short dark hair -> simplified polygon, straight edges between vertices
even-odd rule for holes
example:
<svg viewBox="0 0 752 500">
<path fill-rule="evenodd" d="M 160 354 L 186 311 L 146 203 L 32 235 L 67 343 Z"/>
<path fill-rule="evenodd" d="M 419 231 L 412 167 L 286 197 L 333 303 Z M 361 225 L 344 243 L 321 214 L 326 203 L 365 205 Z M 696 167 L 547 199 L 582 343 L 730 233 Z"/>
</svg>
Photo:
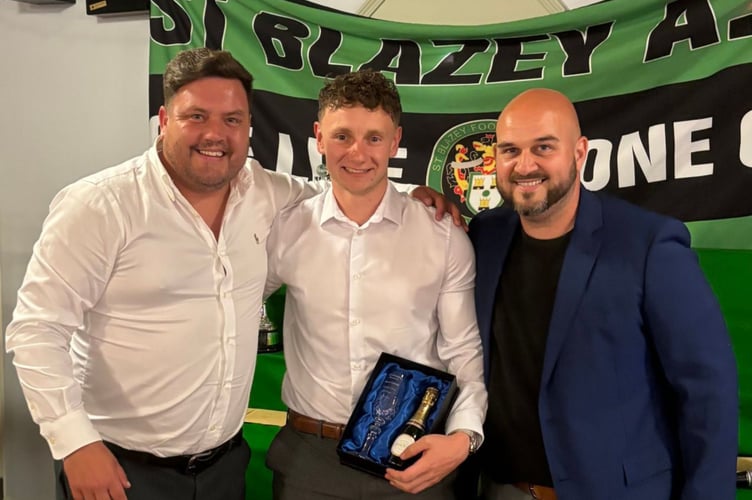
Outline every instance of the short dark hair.
<svg viewBox="0 0 752 500">
<path fill-rule="evenodd" d="M 176 93 L 184 86 L 197 80 L 208 77 L 216 77 L 239 80 L 245 90 L 250 111 L 252 96 L 252 76 L 229 52 L 209 49 L 202 47 L 181 51 L 167 64 L 163 78 L 164 105 L 168 105 Z"/>
<path fill-rule="evenodd" d="M 395 84 L 386 78 L 382 74 L 371 69 L 363 69 L 358 71 L 339 75 L 331 80 L 327 81 L 319 93 L 318 102 L 319 106 L 318 115 L 319 121 L 323 116 L 324 112 L 329 109 L 333 110 L 357 105 L 361 105 L 367 109 L 372 110 L 381 107 L 391 118 L 395 125 L 399 125 L 402 110 L 398 91 Z"/>
</svg>

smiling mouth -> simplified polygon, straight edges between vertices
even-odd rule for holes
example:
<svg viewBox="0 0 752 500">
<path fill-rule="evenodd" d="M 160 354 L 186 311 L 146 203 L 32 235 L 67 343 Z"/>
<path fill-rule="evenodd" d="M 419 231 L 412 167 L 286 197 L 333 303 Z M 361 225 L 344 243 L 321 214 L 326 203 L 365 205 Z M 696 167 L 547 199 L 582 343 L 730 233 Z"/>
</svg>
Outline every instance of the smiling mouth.
<svg viewBox="0 0 752 500">
<path fill-rule="evenodd" d="M 366 169 L 355 169 L 348 167 L 342 167 L 342 169 L 349 173 L 354 174 L 364 174 L 369 172 L 373 169 L 370 168 Z"/>
<path fill-rule="evenodd" d="M 531 179 L 519 180 L 515 181 L 516 184 L 522 187 L 533 187 L 543 183 L 543 179 L 539 178 L 540 179 Z"/>
<path fill-rule="evenodd" d="M 223 151 L 218 151 L 206 150 L 196 149 L 197 152 L 202 155 L 215 158 L 219 158 L 225 156 L 226 153 Z"/>
</svg>

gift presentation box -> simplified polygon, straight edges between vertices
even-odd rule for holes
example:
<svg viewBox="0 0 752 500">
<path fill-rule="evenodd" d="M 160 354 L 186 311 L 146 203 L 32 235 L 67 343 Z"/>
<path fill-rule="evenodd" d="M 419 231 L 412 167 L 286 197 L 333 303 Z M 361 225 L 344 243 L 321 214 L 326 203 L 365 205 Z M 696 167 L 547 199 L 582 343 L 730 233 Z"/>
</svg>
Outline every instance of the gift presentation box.
<svg viewBox="0 0 752 500">
<path fill-rule="evenodd" d="M 429 413 L 426 423 L 426 434 L 437 433 L 443 434 L 445 421 L 457 396 L 458 390 L 455 376 L 443 371 L 383 352 L 378 360 L 350 417 L 337 448 L 340 462 L 350 467 L 382 477 L 387 469 L 391 445 L 420 404 L 426 389 L 436 387 L 439 391 L 439 397 Z M 400 386 L 395 396 L 388 387 Z M 417 458 L 406 463 L 404 467 L 411 465 Z"/>
</svg>

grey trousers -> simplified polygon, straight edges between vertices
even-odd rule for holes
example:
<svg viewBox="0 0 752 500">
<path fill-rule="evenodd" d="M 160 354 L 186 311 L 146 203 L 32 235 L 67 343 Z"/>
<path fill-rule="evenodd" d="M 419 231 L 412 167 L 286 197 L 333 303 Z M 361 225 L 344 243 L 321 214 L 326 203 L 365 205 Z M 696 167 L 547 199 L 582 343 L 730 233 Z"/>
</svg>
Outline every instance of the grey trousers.
<svg viewBox="0 0 752 500">
<path fill-rule="evenodd" d="M 266 464 L 273 472 L 273 499 L 278 500 L 330 500 L 334 499 L 359 500 L 383 499 L 388 500 L 454 500 L 453 487 L 456 472 L 451 474 L 438 484 L 416 495 L 406 493 L 393 487 L 385 479 L 341 465 L 336 451 L 337 441 L 298 432 L 288 426 L 284 426 L 273 441 L 267 453 Z"/>
<path fill-rule="evenodd" d="M 174 469 L 135 462 L 123 457 L 116 457 L 132 486 L 125 491 L 128 500 L 163 500 L 167 499 L 184 500 L 245 500 L 245 474 L 251 455 L 250 449 L 245 440 L 239 444 L 230 450 L 212 465 L 197 475 L 184 474 Z M 55 463 L 58 480 L 56 495 L 57 500 L 69 500 L 73 499 L 67 483 L 61 461 Z"/>
<path fill-rule="evenodd" d="M 514 486 L 507 484 L 499 484 L 492 481 L 484 476 L 481 476 L 481 500 L 529 500 L 533 498 L 530 494 L 522 491 Z"/>
</svg>

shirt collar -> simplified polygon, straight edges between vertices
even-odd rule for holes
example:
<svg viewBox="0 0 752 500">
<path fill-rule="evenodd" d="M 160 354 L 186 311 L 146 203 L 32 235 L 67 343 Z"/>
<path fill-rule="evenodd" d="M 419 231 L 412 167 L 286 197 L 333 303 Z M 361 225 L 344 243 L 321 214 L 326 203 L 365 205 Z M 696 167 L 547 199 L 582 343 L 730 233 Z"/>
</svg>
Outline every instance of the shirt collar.
<svg viewBox="0 0 752 500">
<path fill-rule="evenodd" d="M 403 195 L 396 190 L 390 181 L 389 182 L 384 196 L 371 217 L 360 227 L 364 228 L 373 223 L 378 223 L 385 219 L 390 221 L 398 225 L 401 224 L 404 205 Z M 322 225 L 329 220 L 334 219 L 344 222 L 357 227 L 357 224 L 348 218 L 341 209 L 337 203 L 332 191 L 331 186 L 322 194 L 323 198 L 321 214 L 319 223 Z"/>
</svg>

